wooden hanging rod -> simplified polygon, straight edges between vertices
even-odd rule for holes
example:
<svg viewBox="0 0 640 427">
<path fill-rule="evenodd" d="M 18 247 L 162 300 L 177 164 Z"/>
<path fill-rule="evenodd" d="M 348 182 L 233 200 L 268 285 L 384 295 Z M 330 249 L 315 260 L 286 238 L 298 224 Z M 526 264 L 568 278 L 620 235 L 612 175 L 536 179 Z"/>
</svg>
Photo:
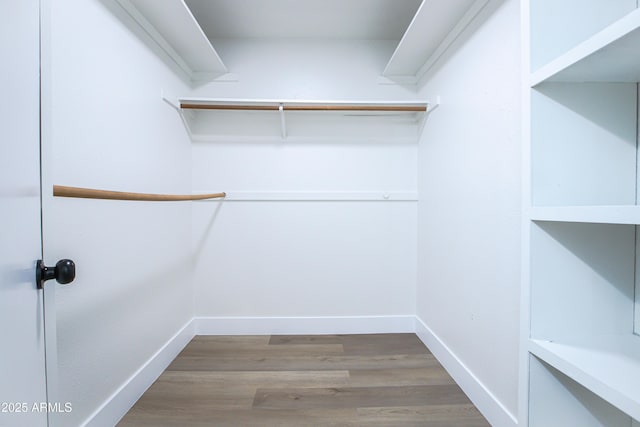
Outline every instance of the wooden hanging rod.
<svg viewBox="0 0 640 427">
<path fill-rule="evenodd" d="M 65 197 L 95 199 L 120 200 L 143 201 L 183 201 L 200 200 L 226 197 L 226 193 L 217 193 L 194 195 L 178 195 L 156 194 L 140 193 L 112 191 L 73 187 L 65 186 L 53 185 L 53 195 L 57 197 Z"/>
<path fill-rule="evenodd" d="M 427 110 L 426 106 L 415 106 L 403 105 L 405 106 L 398 105 L 394 106 L 372 105 L 292 105 L 290 106 L 283 106 L 283 110 L 296 111 L 386 111 L 409 112 L 423 112 Z"/>
<path fill-rule="evenodd" d="M 279 111 L 279 105 L 235 105 L 213 104 L 197 104 L 181 103 L 180 106 L 183 109 L 190 109 L 213 110 L 247 110 L 270 111 Z"/>
<path fill-rule="evenodd" d="M 426 112 L 428 107 L 417 105 L 343 105 L 331 104 L 322 105 L 282 105 L 282 109 L 286 111 L 372 111 L 415 112 Z M 247 105 L 207 104 L 181 103 L 180 107 L 184 109 L 219 110 L 241 110 L 276 111 L 280 110 L 280 105 Z"/>
</svg>

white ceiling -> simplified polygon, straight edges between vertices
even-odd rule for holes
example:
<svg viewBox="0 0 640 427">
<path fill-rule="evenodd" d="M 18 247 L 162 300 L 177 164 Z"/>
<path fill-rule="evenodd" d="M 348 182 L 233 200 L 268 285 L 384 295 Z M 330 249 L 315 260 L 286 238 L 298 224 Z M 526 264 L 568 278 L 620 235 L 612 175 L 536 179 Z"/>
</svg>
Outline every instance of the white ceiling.
<svg viewBox="0 0 640 427">
<path fill-rule="evenodd" d="M 187 4 L 209 39 L 230 38 L 301 38 L 379 40 L 400 40 L 416 12 L 422 0 L 186 0 Z"/>
</svg>

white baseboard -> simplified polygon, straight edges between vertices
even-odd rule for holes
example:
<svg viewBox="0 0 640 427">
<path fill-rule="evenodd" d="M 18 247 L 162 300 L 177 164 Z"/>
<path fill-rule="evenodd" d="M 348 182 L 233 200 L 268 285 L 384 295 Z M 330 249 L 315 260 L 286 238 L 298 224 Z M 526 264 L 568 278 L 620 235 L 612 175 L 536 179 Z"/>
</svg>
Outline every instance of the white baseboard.
<svg viewBox="0 0 640 427">
<path fill-rule="evenodd" d="M 415 333 L 427 347 L 453 378 L 456 382 L 489 422 L 493 427 L 516 427 L 518 424 L 517 418 L 500 403 L 500 402 L 447 346 L 421 319 L 416 316 L 415 321 Z"/>
<path fill-rule="evenodd" d="M 194 319 L 196 335 L 250 335 L 273 334 L 346 334 L 393 333 L 413 333 L 415 329 L 415 315 L 399 315 L 397 316 L 359 316 L 303 317 L 198 317 Z"/>
<path fill-rule="evenodd" d="M 142 395 L 164 371 L 195 335 L 193 318 L 161 348 L 115 392 L 81 425 L 85 427 L 99 427 L 116 425 Z"/>
</svg>

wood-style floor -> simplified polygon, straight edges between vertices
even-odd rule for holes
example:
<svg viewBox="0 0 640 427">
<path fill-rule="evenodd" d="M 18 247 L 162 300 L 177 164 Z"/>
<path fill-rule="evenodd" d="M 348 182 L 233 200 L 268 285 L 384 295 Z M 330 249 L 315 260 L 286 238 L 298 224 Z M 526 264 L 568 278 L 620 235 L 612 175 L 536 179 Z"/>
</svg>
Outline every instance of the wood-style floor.
<svg viewBox="0 0 640 427">
<path fill-rule="evenodd" d="M 489 426 L 487 422 L 415 334 L 377 334 L 373 335 L 255 336 L 196 336 L 117 426 L 191 427 L 196 426 L 432 426 L 452 427 Z"/>
</svg>

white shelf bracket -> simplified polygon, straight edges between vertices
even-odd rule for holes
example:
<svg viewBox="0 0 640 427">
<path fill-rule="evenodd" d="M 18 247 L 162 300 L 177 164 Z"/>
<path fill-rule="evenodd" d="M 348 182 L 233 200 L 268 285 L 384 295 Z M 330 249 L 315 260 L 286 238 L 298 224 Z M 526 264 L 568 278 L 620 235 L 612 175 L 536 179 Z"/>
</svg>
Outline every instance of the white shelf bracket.
<svg viewBox="0 0 640 427">
<path fill-rule="evenodd" d="M 435 102 L 427 101 L 427 114 L 430 113 L 435 110 L 440 106 L 441 102 L 441 97 L 438 95 L 436 98 Z"/>
<path fill-rule="evenodd" d="M 441 96 L 436 96 L 435 102 L 427 101 L 427 110 L 422 116 L 418 125 L 418 142 L 421 138 L 429 115 L 440 106 L 441 100 Z"/>
<path fill-rule="evenodd" d="M 179 103 L 176 98 L 170 97 L 169 95 L 165 94 L 164 90 L 161 89 L 161 99 L 180 113 L 181 113 L 181 109 Z"/>
<path fill-rule="evenodd" d="M 282 138 L 286 140 L 287 135 L 286 124 L 284 109 L 284 107 L 282 103 L 280 103 L 279 106 L 279 111 L 281 123 L 281 128 Z"/>
<path fill-rule="evenodd" d="M 191 140 L 193 135 L 191 128 L 184 111 L 180 106 L 180 103 L 178 99 L 168 95 L 161 88 L 161 99 L 167 104 L 176 110 Z"/>
</svg>

